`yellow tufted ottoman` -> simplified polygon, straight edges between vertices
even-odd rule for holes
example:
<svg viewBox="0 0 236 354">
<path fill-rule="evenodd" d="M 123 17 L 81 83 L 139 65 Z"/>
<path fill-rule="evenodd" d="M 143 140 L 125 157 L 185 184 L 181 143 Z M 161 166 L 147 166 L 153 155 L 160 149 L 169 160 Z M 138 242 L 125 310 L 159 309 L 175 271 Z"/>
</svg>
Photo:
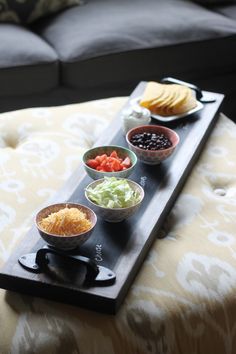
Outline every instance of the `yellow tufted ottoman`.
<svg viewBox="0 0 236 354">
<path fill-rule="evenodd" d="M 104 315 L 71 306 L 6 291 L 0 289 L 0 353 L 23 354 L 59 354 L 144 354 L 148 353 L 161 354 L 173 353 L 178 354 L 232 354 L 236 352 L 236 234 L 235 230 L 236 202 L 236 152 L 235 148 L 236 126 L 222 114 L 201 156 L 178 199 L 150 253 L 129 292 L 117 316 Z M 35 213 L 61 186 L 77 166 L 83 152 L 93 144 L 106 126 L 126 102 L 126 98 L 113 98 L 81 104 L 52 108 L 36 108 L 1 114 L 0 122 L 0 264 L 6 261 L 12 251 L 16 247 L 31 225 L 31 218 Z"/>
</svg>

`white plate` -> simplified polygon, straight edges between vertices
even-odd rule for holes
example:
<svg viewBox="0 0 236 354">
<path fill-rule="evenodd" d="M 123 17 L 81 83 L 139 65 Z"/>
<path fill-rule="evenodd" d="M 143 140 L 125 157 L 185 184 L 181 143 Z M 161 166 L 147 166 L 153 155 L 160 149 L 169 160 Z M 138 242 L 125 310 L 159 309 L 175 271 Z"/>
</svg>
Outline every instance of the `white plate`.
<svg viewBox="0 0 236 354">
<path fill-rule="evenodd" d="M 197 101 L 197 105 L 195 108 L 188 111 L 184 113 L 178 115 L 166 116 L 162 116 L 151 113 L 151 117 L 157 120 L 164 122 L 168 122 L 177 120 L 185 117 L 197 112 L 201 110 L 204 106 L 200 101 Z M 139 102 L 141 98 L 141 96 L 140 96 L 131 100 L 130 104 L 132 105 L 139 104 Z"/>
</svg>

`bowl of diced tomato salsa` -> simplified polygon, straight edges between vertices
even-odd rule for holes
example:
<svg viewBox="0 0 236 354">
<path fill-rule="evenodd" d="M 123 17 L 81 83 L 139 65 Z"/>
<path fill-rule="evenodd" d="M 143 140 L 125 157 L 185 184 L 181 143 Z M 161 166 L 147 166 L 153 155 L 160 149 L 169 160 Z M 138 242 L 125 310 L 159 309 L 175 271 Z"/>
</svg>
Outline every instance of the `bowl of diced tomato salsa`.
<svg viewBox="0 0 236 354">
<path fill-rule="evenodd" d="M 106 176 L 108 177 L 112 177 L 127 178 L 133 171 L 137 162 L 137 157 L 135 153 L 125 147 L 113 145 L 106 146 L 100 146 L 87 150 L 84 154 L 82 159 L 84 167 L 87 173 L 93 180 L 100 179 Z"/>
</svg>

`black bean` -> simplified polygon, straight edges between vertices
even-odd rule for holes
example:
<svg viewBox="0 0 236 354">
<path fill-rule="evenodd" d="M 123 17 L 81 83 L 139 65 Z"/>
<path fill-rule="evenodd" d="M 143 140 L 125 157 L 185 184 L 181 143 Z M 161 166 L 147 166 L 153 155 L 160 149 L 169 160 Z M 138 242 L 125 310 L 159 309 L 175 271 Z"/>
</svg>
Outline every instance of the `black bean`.
<svg viewBox="0 0 236 354">
<path fill-rule="evenodd" d="M 171 141 L 163 134 L 161 133 L 151 133 L 146 132 L 142 133 L 136 134 L 135 135 L 131 137 L 130 142 L 135 146 L 137 146 L 142 149 L 149 150 L 162 150 L 171 147 L 172 145 Z"/>
</svg>

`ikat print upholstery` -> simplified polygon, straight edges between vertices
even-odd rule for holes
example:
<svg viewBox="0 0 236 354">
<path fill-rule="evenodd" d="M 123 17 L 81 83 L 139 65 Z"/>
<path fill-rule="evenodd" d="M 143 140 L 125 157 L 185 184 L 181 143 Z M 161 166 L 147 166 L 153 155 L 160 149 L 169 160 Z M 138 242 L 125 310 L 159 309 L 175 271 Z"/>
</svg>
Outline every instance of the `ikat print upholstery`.
<svg viewBox="0 0 236 354">
<path fill-rule="evenodd" d="M 25 24 L 33 22 L 42 17 L 46 16 L 64 9 L 68 7 L 76 5 L 80 5 L 82 0 L 0 0 L 0 22 L 7 22 L 20 23 Z"/>
<path fill-rule="evenodd" d="M 192 171 L 170 214 L 167 218 L 137 276 L 124 302 L 116 316 L 106 315 L 59 303 L 0 289 L 0 354 L 22 354 L 43 353 L 62 354 L 66 353 L 95 354 L 172 354 L 195 353 L 234 354 L 236 350 L 236 333 L 235 329 L 236 307 L 235 297 L 236 289 L 236 234 L 235 230 L 236 200 L 236 125 L 222 114 L 219 119 L 198 161 Z M 48 200 L 64 183 L 78 165 L 85 150 L 91 147 L 126 101 L 126 97 L 92 101 L 87 103 L 51 108 L 35 108 L 1 114 L 0 119 L 0 268 L 28 231 L 37 210 L 47 204 Z"/>
</svg>

